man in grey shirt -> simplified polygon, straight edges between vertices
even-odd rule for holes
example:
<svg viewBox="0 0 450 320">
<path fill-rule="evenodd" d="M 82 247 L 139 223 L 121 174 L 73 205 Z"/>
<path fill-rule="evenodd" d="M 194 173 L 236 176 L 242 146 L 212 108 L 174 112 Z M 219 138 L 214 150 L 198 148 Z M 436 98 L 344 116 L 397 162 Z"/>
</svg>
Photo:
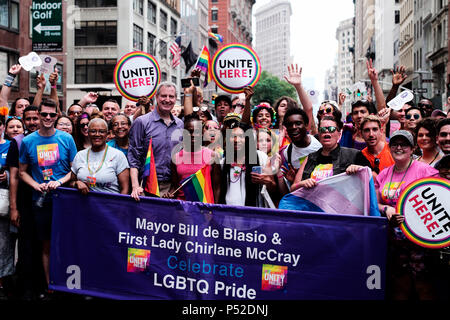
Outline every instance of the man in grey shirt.
<svg viewBox="0 0 450 320">
<path fill-rule="evenodd" d="M 160 193 L 161 197 L 168 193 L 170 187 L 171 177 L 171 156 L 172 150 L 182 139 L 183 122 L 179 118 L 172 116 L 171 111 L 175 104 L 177 97 L 176 86 L 171 83 L 166 82 L 159 85 L 156 92 L 156 108 L 151 112 L 137 118 L 133 123 L 130 132 L 128 159 L 130 166 L 130 172 L 132 191 L 131 196 L 138 201 L 140 195 L 144 195 L 144 191 L 139 182 L 142 176 L 150 140 L 152 137 L 152 145 Z M 172 136 L 178 137 L 172 141 Z M 178 135 L 174 132 L 181 131 Z"/>
</svg>

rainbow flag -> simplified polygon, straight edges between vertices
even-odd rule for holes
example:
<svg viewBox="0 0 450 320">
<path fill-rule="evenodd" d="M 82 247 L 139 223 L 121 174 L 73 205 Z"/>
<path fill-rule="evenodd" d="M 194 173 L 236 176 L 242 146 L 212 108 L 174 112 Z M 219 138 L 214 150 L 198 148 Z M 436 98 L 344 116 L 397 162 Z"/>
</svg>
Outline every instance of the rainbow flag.
<svg viewBox="0 0 450 320">
<path fill-rule="evenodd" d="M 212 188 L 210 170 L 210 166 L 206 165 L 201 169 L 194 174 L 187 178 L 182 181 L 182 187 L 185 197 L 186 201 L 200 202 L 214 204 L 214 198 Z"/>
<path fill-rule="evenodd" d="M 211 74 L 210 69 L 211 61 L 209 52 L 208 47 L 204 46 L 195 66 L 194 69 L 197 68 L 201 70 L 201 71 L 205 73 L 205 77 L 203 86 L 206 87 L 211 80 Z"/>
<path fill-rule="evenodd" d="M 157 196 L 160 197 L 159 188 L 156 171 L 156 169 L 153 152 L 152 147 L 152 138 L 150 138 L 148 150 L 145 163 L 143 175 L 143 180 L 145 181 L 145 185 L 144 190 L 149 193 Z"/>
<path fill-rule="evenodd" d="M 216 41 L 220 41 L 218 42 L 223 43 L 223 36 L 219 34 L 214 34 L 216 33 L 209 32 L 208 34 L 210 38 L 214 39 Z"/>
</svg>

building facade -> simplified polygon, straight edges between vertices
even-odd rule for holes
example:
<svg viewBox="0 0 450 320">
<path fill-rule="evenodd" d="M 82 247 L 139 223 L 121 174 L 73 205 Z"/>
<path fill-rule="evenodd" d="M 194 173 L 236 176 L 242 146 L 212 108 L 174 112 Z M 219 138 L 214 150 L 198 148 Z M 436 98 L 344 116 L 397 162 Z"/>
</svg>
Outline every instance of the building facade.
<svg viewBox="0 0 450 320">
<path fill-rule="evenodd" d="M 69 104 L 79 100 L 87 91 L 97 91 L 101 96 L 98 101 L 99 107 L 105 99 L 113 98 L 123 105 L 127 102 L 122 99 L 113 82 L 113 72 L 117 61 L 124 55 L 133 51 L 142 51 L 152 54 L 158 61 L 161 71 L 161 81 L 169 81 L 179 86 L 183 63 L 174 70 L 171 65 L 172 61 L 169 46 L 179 34 L 180 26 L 180 2 L 165 0 L 139 0 L 127 1 L 107 0 L 99 1 L 69 0 L 68 3 L 79 7 L 79 18 L 73 30 L 67 30 L 67 99 Z"/>
<path fill-rule="evenodd" d="M 404 86 L 412 90 L 412 81 L 414 77 L 413 73 L 414 71 L 414 41 L 415 43 L 414 34 L 414 0 L 404 0 L 401 2 L 400 13 L 400 38 L 399 47 L 400 51 L 399 53 L 400 57 L 399 64 L 406 67 L 408 77 L 405 82 Z"/>
<path fill-rule="evenodd" d="M 361 81 L 365 81 L 368 79 L 366 62 L 368 57 L 373 57 L 375 51 L 374 46 L 375 38 L 374 40 L 375 28 L 375 0 L 354 0 L 355 6 L 355 54 L 354 56 L 355 74 L 354 78 L 355 82 Z"/>
<path fill-rule="evenodd" d="M 287 74 L 287 66 L 291 63 L 290 52 L 290 19 L 292 12 L 290 1 L 284 0 L 277 0 L 267 4 L 259 9 L 255 14 L 256 33 L 255 34 L 255 49 L 261 61 L 262 69 L 269 72 L 281 79 Z"/>
<path fill-rule="evenodd" d="M 5 0 L 0 2 L 0 79 L 2 85 L 10 67 L 18 62 L 19 57 L 24 56 L 32 51 L 32 36 L 31 32 L 32 26 L 32 16 L 31 12 L 32 0 Z M 31 72 L 21 71 L 14 81 L 8 103 L 10 108 L 12 102 L 18 98 L 27 98 L 32 102 L 36 92 L 36 72 L 33 68 Z M 57 86 L 58 95 L 62 108 L 65 104 L 66 62 L 66 58 L 65 54 L 67 46 L 63 31 L 63 36 L 62 51 L 54 52 L 37 52 L 37 54 L 51 55 L 57 59 L 58 61 L 55 67 L 58 68 L 60 75 Z M 62 0 L 62 18 L 66 21 L 67 4 Z M 50 87 L 49 83 L 43 94 L 50 94 Z"/>
<path fill-rule="evenodd" d="M 354 18 L 350 18 L 345 20 L 340 23 L 336 31 L 336 38 L 338 42 L 337 72 L 337 89 L 339 93 L 344 92 L 354 84 L 354 66 L 353 49 L 355 44 L 354 25 Z M 348 98 L 343 107 L 344 113 L 350 110 L 350 102 Z"/>
<path fill-rule="evenodd" d="M 253 41 L 252 28 L 252 8 L 256 0 L 209 0 L 209 26 L 211 32 L 222 35 L 224 40 L 223 45 L 236 42 L 251 46 Z"/>
</svg>

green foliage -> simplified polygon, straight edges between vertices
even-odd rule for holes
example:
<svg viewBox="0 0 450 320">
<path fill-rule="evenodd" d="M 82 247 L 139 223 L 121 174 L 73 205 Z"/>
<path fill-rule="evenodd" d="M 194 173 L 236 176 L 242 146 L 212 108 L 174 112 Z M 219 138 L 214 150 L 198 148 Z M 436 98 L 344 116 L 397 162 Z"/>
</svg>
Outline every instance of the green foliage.
<svg viewBox="0 0 450 320">
<path fill-rule="evenodd" d="M 285 81 L 280 80 L 279 78 L 266 71 L 262 71 L 261 77 L 258 83 L 254 88 L 254 94 L 252 98 L 252 104 L 255 105 L 259 103 L 260 101 L 265 99 L 271 101 L 273 106 L 280 97 L 284 96 L 288 96 L 298 101 L 297 97 L 297 93 L 294 87 Z"/>
</svg>

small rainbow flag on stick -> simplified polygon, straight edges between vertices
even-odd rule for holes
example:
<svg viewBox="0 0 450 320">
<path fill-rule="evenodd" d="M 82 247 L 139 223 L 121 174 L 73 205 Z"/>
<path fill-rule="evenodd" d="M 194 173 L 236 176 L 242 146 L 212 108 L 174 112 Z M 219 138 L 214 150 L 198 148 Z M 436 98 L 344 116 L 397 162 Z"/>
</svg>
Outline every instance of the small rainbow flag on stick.
<svg viewBox="0 0 450 320">
<path fill-rule="evenodd" d="M 208 164 L 194 174 L 187 178 L 183 180 L 181 186 L 183 190 L 185 197 L 186 201 L 200 202 L 214 204 L 214 199 L 211 182 L 210 167 Z"/>
<path fill-rule="evenodd" d="M 223 37 L 222 35 L 210 32 L 208 34 L 210 38 L 214 39 L 216 41 L 220 41 L 218 42 L 223 43 Z"/>
<path fill-rule="evenodd" d="M 196 65 L 194 69 L 197 68 L 201 70 L 201 71 L 205 73 L 205 77 L 203 86 L 206 87 L 211 80 L 210 65 L 211 65 L 210 61 L 211 61 L 209 52 L 208 47 L 204 46 L 200 55 L 197 61 Z"/>
<path fill-rule="evenodd" d="M 144 190 L 149 193 L 157 196 L 160 197 L 159 187 L 157 177 L 155 164 L 153 152 L 152 147 L 152 138 L 150 138 L 148 150 L 145 163 L 143 175 L 143 180 L 147 180 L 145 182 L 145 186 Z"/>
</svg>

